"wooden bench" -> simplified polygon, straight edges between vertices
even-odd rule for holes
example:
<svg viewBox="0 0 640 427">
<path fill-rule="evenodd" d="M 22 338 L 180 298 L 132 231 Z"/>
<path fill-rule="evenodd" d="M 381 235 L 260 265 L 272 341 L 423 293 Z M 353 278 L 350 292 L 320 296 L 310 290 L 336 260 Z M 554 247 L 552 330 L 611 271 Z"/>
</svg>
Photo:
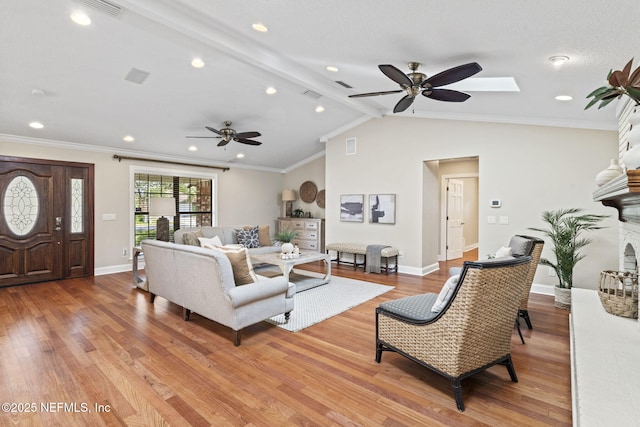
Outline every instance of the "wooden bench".
<svg viewBox="0 0 640 427">
<path fill-rule="evenodd" d="M 365 244 L 349 243 L 335 243 L 331 244 L 327 244 L 325 248 L 328 255 L 330 251 L 336 251 L 336 258 L 330 260 L 339 265 L 340 263 L 353 265 L 355 270 L 360 266 L 364 268 L 366 267 L 366 261 L 367 245 Z M 391 246 L 381 249 L 381 271 L 384 271 L 387 275 L 391 272 L 398 273 L 398 258 L 399 252 L 397 248 Z M 353 255 L 353 261 L 348 261 L 341 259 L 341 254 L 348 254 Z M 357 256 L 362 254 L 363 260 L 360 264 L 357 261 Z M 389 268 L 389 260 L 391 259 L 393 266 Z"/>
</svg>

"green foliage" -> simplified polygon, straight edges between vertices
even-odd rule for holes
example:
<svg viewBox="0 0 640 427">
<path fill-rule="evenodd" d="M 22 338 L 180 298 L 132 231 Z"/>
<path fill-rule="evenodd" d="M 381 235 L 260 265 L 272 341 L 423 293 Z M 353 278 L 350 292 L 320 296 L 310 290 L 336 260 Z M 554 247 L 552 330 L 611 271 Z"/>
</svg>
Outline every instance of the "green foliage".
<svg viewBox="0 0 640 427">
<path fill-rule="evenodd" d="M 581 214 L 582 209 L 573 208 L 542 212 L 542 219 L 548 224 L 548 228 L 528 228 L 531 230 L 543 233 L 551 240 L 556 261 L 555 263 L 546 258 L 540 258 L 540 264 L 553 268 L 558 278 L 560 288 L 572 288 L 574 266 L 585 256 L 578 251 L 591 243 L 591 239 L 580 236 L 583 232 L 604 228 L 598 225 L 608 215 Z"/>
<path fill-rule="evenodd" d="M 640 105 L 640 66 L 631 73 L 633 59 L 631 59 L 622 70 L 610 71 L 607 77 L 609 85 L 598 88 L 589 94 L 586 98 L 594 98 L 586 105 L 585 110 L 600 102 L 598 109 L 603 108 L 615 99 L 619 98 L 624 94 L 635 101 L 636 105 Z"/>
<path fill-rule="evenodd" d="M 275 240 L 285 243 L 288 243 L 296 237 L 298 233 L 297 231 L 290 230 L 286 229 L 281 231 L 275 235 Z"/>
</svg>

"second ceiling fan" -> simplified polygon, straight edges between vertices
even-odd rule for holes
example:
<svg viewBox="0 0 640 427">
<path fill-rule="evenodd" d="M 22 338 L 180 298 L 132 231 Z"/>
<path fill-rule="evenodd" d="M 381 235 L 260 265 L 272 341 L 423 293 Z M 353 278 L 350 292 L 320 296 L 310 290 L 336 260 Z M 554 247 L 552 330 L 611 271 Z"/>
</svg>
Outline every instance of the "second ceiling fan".
<svg viewBox="0 0 640 427">
<path fill-rule="evenodd" d="M 234 129 L 230 128 L 232 121 L 224 121 L 225 128 L 218 130 L 208 126 L 204 127 L 219 136 L 209 136 L 205 137 L 201 136 L 187 136 L 187 138 L 219 138 L 223 139 L 216 145 L 221 147 L 227 145 L 232 140 L 241 143 L 254 146 L 261 145 L 261 142 L 250 139 L 248 138 L 253 138 L 261 136 L 261 133 L 254 131 L 237 133 Z"/>
<path fill-rule="evenodd" d="M 479 64 L 474 62 L 454 67 L 446 70 L 427 78 L 426 74 L 416 71 L 420 68 L 421 64 L 417 62 L 409 62 L 408 66 L 411 71 L 408 75 L 394 66 L 389 64 L 382 64 L 377 67 L 389 78 L 400 85 L 400 89 L 396 90 L 349 95 L 350 98 L 377 96 L 404 92 L 408 93 L 394 107 L 393 112 L 396 113 L 404 111 L 413 103 L 416 96 L 421 93 L 423 96 L 440 101 L 453 102 L 465 102 L 471 95 L 459 91 L 448 89 L 440 89 L 439 87 L 448 85 L 463 80 L 476 74 L 483 69 Z"/>
</svg>

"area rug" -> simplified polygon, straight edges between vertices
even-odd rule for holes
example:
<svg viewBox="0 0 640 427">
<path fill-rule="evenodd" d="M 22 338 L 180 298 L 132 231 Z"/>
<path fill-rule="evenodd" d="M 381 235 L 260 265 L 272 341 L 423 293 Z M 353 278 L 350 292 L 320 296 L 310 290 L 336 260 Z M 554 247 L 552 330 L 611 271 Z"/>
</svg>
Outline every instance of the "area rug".
<svg viewBox="0 0 640 427">
<path fill-rule="evenodd" d="M 298 293 L 294 297 L 294 309 L 291 313 L 289 321 L 285 322 L 284 314 L 265 320 L 269 323 L 286 330 L 296 332 L 341 313 L 394 289 L 394 287 L 351 279 L 333 276 L 328 284 L 320 286 Z"/>
</svg>

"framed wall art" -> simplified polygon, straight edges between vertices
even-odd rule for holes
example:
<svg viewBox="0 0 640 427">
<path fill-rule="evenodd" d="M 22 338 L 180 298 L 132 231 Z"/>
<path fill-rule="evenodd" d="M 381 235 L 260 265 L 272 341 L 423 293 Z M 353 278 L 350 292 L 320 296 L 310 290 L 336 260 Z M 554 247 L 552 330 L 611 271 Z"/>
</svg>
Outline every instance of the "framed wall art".
<svg viewBox="0 0 640 427">
<path fill-rule="evenodd" d="M 364 202 L 364 194 L 350 194 L 348 195 L 341 195 L 340 202 L 340 220 L 347 222 L 363 222 L 364 218 L 363 214 Z"/>
<path fill-rule="evenodd" d="M 369 197 L 369 206 L 370 212 L 369 221 L 370 223 L 391 224 L 395 224 L 396 196 L 395 194 L 371 194 Z"/>
</svg>

